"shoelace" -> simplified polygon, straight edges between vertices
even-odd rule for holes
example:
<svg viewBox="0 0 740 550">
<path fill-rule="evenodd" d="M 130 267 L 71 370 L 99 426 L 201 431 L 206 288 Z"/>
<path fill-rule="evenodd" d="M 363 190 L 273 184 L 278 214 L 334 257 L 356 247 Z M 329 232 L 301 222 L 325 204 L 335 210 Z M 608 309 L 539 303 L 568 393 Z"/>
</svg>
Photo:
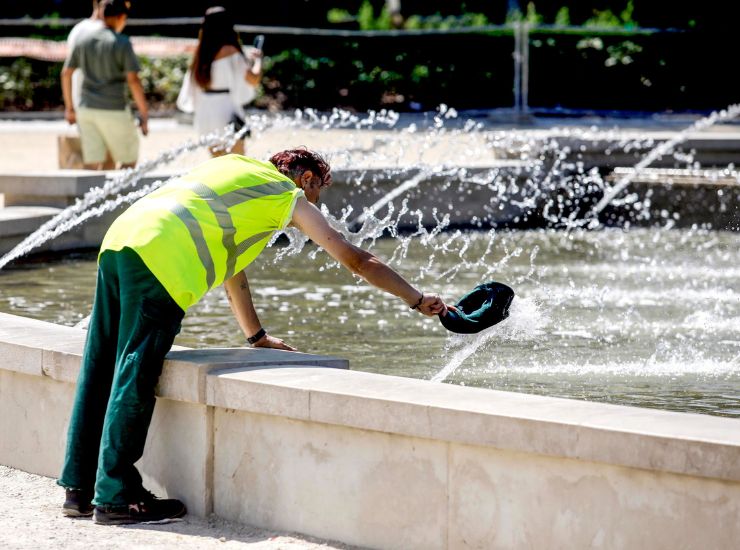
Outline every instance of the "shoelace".
<svg viewBox="0 0 740 550">
<path fill-rule="evenodd" d="M 139 497 L 140 503 L 143 504 L 152 501 L 159 499 L 151 492 L 142 487 Z"/>
<path fill-rule="evenodd" d="M 142 513 L 146 513 L 148 504 L 153 501 L 157 500 L 157 497 L 151 492 L 147 490 L 142 487 L 140 493 L 139 498 L 139 502 L 133 504 L 129 504 L 128 508 L 130 512 Z"/>
</svg>

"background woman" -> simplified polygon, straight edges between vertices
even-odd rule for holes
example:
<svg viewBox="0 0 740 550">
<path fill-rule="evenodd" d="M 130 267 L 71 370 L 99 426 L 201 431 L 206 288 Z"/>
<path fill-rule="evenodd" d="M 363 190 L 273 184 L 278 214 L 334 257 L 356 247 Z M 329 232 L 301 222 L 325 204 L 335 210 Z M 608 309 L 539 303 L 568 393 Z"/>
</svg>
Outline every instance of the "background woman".
<svg viewBox="0 0 740 550">
<path fill-rule="evenodd" d="M 262 75 L 261 70 L 262 51 L 251 47 L 248 52 L 249 60 L 244 54 L 240 40 L 227 11 L 221 5 L 207 9 L 199 35 L 198 44 L 190 67 L 186 75 L 176 104 L 182 111 L 194 113 L 194 126 L 199 135 L 223 130 L 226 125 L 233 123 L 237 125 L 243 124 L 244 114 L 243 106 L 253 100 Z M 219 156 L 229 152 L 244 154 L 244 142 L 240 141 L 229 151 L 211 149 L 212 156 Z"/>
</svg>

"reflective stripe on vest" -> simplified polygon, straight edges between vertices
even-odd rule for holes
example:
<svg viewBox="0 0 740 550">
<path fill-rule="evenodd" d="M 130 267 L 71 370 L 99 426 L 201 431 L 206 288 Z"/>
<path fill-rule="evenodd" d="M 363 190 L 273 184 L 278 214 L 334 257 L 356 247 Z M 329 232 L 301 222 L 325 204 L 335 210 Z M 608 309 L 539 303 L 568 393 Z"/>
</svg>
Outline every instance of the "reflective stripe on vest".
<svg viewBox="0 0 740 550">
<path fill-rule="evenodd" d="M 238 243 L 235 240 L 236 229 L 232 218 L 228 211 L 229 208 L 254 199 L 258 199 L 270 195 L 276 195 L 294 190 L 295 186 L 292 182 L 282 181 L 260 184 L 250 187 L 237 189 L 220 196 L 207 185 L 197 182 L 187 182 L 179 188 L 188 190 L 199 196 L 212 211 L 222 232 L 222 243 L 227 253 L 227 262 L 224 280 L 230 279 L 234 275 L 237 258 L 244 253 L 252 246 L 272 234 L 274 231 L 267 231 L 256 234 Z M 190 211 L 179 203 L 175 203 L 169 210 L 184 223 L 194 243 L 200 260 L 206 272 L 206 284 L 208 289 L 212 288 L 216 278 L 215 265 L 208 245 L 199 223 Z"/>
<path fill-rule="evenodd" d="M 101 245 L 101 254 L 107 250 L 117 251 L 127 247 L 137 252 L 148 268 L 183 310 L 195 304 L 208 290 L 221 283 L 255 259 L 267 244 L 272 235 L 288 223 L 296 200 L 305 194 L 269 163 L 237 155 L 226 155 L 208 161 L 194 168 L 187 174 L 172 180 L 135 203 L 113 222 Z"/>
</svg>

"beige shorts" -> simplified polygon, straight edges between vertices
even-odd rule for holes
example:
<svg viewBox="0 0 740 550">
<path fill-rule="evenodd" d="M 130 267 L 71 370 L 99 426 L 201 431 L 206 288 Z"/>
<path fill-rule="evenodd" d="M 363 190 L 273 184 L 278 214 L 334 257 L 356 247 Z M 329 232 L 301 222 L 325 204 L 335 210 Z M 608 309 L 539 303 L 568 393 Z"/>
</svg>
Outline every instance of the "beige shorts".
<svg viewBox="0 0 740 550">
<path fill-rule="evenodd" d="M 82 107 L 77 110 L 76 115 L 80 135 L 82 154 L 84 163 L 88 164 L 104 162 L 106 158 L 106 152 L 109 151 L 113 160 L 125 164 L 131 164 L 137 162 L 139 149 L 139 138 L 133 116 L 128 109 L 120 111 L 116 110 L 96 109 Z"/>
</svg>

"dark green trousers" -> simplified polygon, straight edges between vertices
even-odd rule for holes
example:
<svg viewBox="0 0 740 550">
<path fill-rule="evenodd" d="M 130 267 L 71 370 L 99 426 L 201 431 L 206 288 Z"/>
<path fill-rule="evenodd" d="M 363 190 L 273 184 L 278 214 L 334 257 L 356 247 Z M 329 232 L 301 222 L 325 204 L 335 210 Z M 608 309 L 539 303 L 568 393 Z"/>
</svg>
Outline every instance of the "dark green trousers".
<svg viewBox="0 0 740 550">
<path fill-rule="evenodd" d="M 142 487 L 141 476 L 133 465 L 142 455 L 155 402 L 154 390 L 161 373 L 164 358 L 179 331 L 184 312 L 172 299 L 134 251 L 124 248 L 120 251 L 106 251 L 101 255 L 94 301 L 69 428 L 64 466 L 58 483 L 64 487 L 94 492 L 94 504 L 101 506 L 122 506 L 138 501 Z"/>
</svg>

